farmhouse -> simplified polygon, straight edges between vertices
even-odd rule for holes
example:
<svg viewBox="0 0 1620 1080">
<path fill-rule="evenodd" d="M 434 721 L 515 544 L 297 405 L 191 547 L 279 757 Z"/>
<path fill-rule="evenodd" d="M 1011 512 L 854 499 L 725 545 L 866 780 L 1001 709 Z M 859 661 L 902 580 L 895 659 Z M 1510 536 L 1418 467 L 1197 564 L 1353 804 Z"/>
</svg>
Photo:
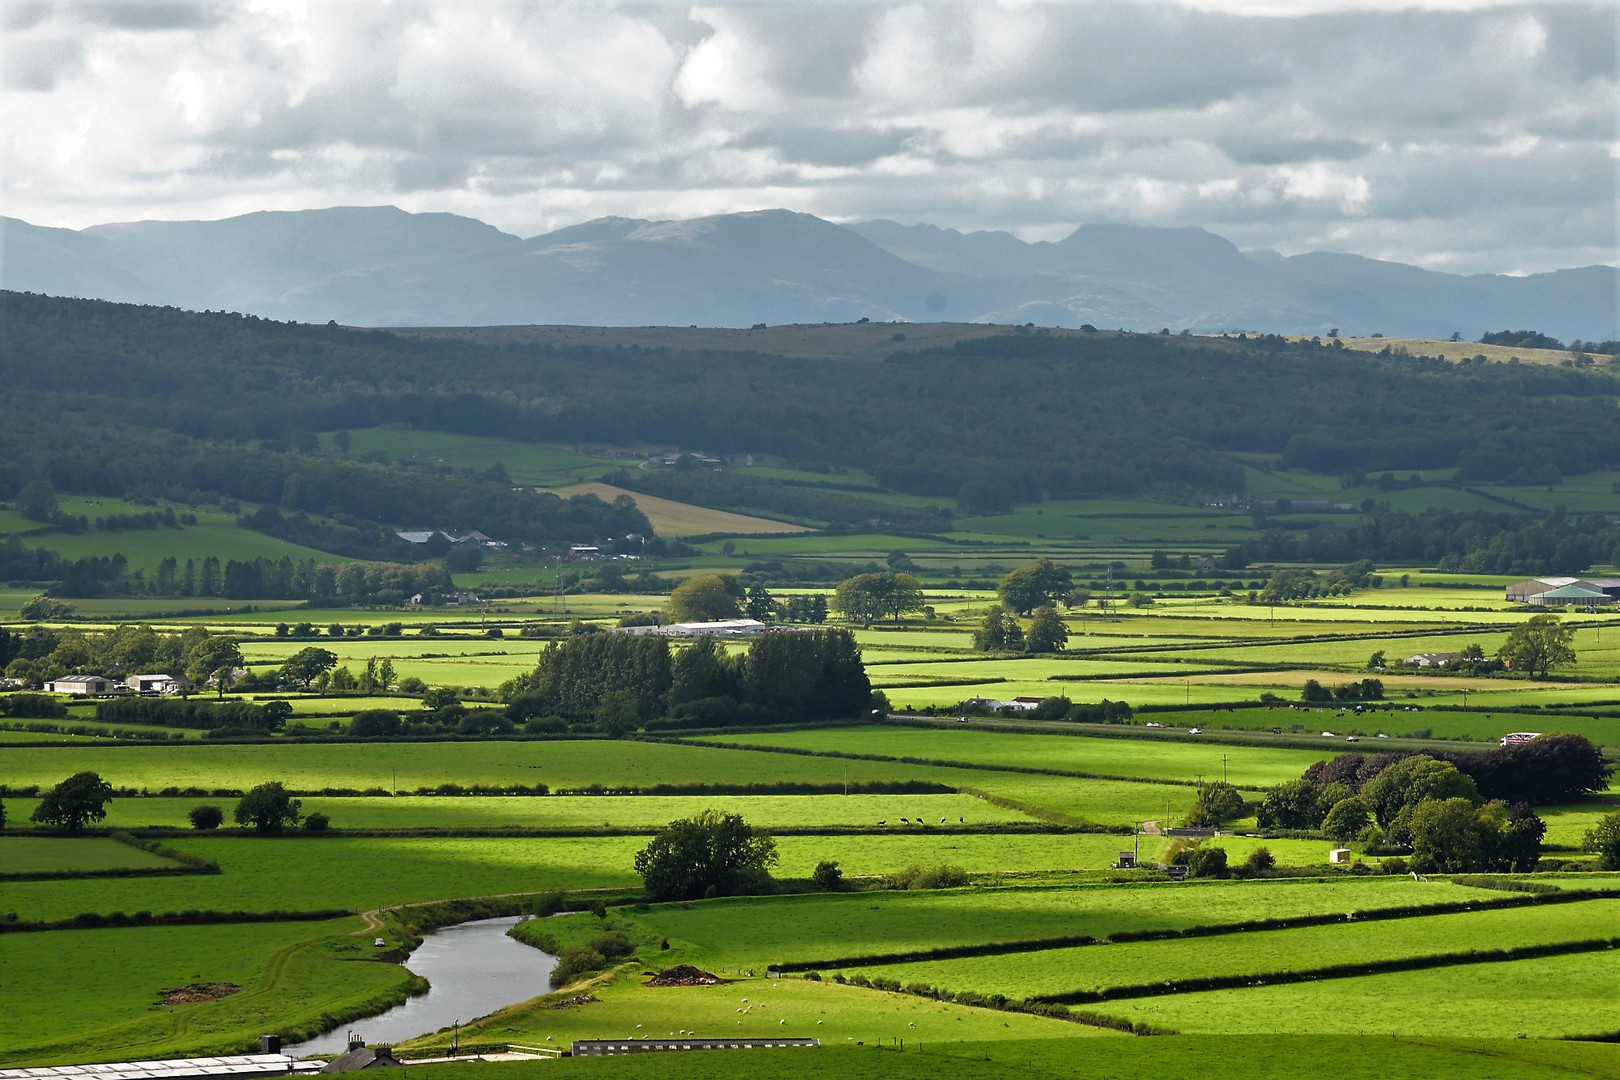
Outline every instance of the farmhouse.
<svg viewBox="0 0 1620 1080">
<path fill-rule="evenodd" d="M 99 696 L 113 694 L 123 687 L 115 680 L 101 676 L 77 675 L 69 675 L 45 683 L 45 690 L 49 692 L 85 696 Z"/>
<path fill-rule="evenodd" d="M 1405 663 L 1419 668 L 1448 667 L 1460 659 L 1462 654 L 1457 652 L 1447 652 L 1445 653 L 1420 653 L 1405 658 Z"/>
</svg>

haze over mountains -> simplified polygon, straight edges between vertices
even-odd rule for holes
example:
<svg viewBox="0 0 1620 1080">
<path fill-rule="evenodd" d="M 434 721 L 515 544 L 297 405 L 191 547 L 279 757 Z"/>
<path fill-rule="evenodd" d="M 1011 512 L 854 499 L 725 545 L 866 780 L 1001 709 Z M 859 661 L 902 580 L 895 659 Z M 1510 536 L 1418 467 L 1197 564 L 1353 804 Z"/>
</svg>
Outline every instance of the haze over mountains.
<svg viewBox="0 0 1620 1080">
<path fill-rule="evenodd" d="M 1251 330 L 1443 338 L 1455 331 L 1472 340 L 1489 330 L 1535 328 L 1566 340 L 1620 337 L 1620 270 L 1605 265 L 1523 277 L 1446 274 L 1344 254 L 1247 255 L 1223 238 L 1202 229 L 1087 224 L 1059 242 L 1026 243 L 1007 233 L 969 232 L 880 221 L 844 226 L 778 209 L 663 222 L 607 217 L 524 240 L 473 219 L 442 213 L 411 214 L 392 207 L 341 208 L 258 213 L 212 222 L 135 222 L 71 231 L 0 217 L 0 287 L 13 290 L 248 313 L 276 319 L 372 326 L 524 324 L 748 326 L 757 323 L 950 320 L 1135 329 Z"/>
</svg>

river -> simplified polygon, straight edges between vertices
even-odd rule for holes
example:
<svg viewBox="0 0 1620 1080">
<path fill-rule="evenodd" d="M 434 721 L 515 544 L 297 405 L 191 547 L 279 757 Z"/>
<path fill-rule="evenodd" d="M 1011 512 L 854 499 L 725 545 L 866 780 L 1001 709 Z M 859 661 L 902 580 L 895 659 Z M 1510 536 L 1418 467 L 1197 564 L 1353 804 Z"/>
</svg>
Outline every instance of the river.
<svg viewBox="0 0 1620 1080">
<path fill-rule="evenodd" d="M 557 959 L 507 936 L 506 932 L 520 920 L 516 916 L 466 922 L 445 927 L 428 935 L 404 965 L 431 983 L 429 992 L 373 1017 L 353 1022 L 286 1050 L 296 1055 L 340 1053 L 346 1050 L 349 1030 L 370 1044 L 403 1042 L 459 1022 L 465 1023 L 506 1006 L 550 992 L 549 978 Z"/>
</svg>

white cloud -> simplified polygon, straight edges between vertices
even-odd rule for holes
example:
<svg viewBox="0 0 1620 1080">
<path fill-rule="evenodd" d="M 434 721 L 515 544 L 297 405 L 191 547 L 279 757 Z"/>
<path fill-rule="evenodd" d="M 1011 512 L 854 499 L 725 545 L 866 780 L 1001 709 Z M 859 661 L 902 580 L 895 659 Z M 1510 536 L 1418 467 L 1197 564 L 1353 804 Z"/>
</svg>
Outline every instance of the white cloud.
<svg viewBox="0 0 1620 1080">
<path fill-rule="evenodd" d="M 0 211 L 44 224 L 77 226 L 144 217 L 212 217 L 258 209 L 369 203 L 465 213 L 525 235 L 605 214 L 655 218 L 782 206 L 844 220 L 881 217 L 1050 238 L 1092 220 L 1206 226 L 1244 244 L 1294 252 L 1320 246 L 1465 270 L 1528 269 L 1616 260 L 1614 155 L 1620 143 L 1615 4 L 1450 0 L 1100 0 L 1093 2 L 822 3 L 818 0 L 690 5 L 554 0 L 97 0 L 58 4 L 0 0 L 4 83 L 0 90 Z"/>
</svg>

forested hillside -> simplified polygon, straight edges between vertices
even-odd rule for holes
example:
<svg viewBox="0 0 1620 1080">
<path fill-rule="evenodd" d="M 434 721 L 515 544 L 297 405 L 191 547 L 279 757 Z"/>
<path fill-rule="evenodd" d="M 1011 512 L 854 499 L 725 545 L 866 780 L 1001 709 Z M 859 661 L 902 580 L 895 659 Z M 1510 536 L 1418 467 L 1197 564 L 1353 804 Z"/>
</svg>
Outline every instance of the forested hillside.
<svg viewBox="0 0 1620 1080">
<path fill-rule="evenodd" d="M 1274 337 L 1247 340 L 1102 333 L 1061 338 L 1022 328 L 950 348 L 909 351 L 901 339 L 885 362 L 871 363 L 657 349 L 477 345 L 242 317 L 8 293 L 0 297 L 0 376 L 5 385 L 0 497 L 40 477 L 68 492 L 181 494 L 212 491 L 305 513 L 343 515 L 354 527 L 449 517 L 525 540 L 575 539 L 645 528 L 633 510 L 515 490 L 502 476 L 441 475 L 313 452 L 309 433 L 390 424 L 519 439 L 700 446 L 712 452 L 773 453 L 803 462 L 860 467 L 899 493 L 990 502 L 1097 493 L 1232 493 L 1245 482 L 1230 452 L 1276 453 L 1286 465 L 1324 473 L 1459 467 L 1461 480 L 1491 481 L 1529 467 L 1577 474 L 1620 461 L 1620 384 L 1611 372 L 1372 356 Z M 671 495 L 679 485 L 723 482 L 670 477 Z"/>
</svg>

